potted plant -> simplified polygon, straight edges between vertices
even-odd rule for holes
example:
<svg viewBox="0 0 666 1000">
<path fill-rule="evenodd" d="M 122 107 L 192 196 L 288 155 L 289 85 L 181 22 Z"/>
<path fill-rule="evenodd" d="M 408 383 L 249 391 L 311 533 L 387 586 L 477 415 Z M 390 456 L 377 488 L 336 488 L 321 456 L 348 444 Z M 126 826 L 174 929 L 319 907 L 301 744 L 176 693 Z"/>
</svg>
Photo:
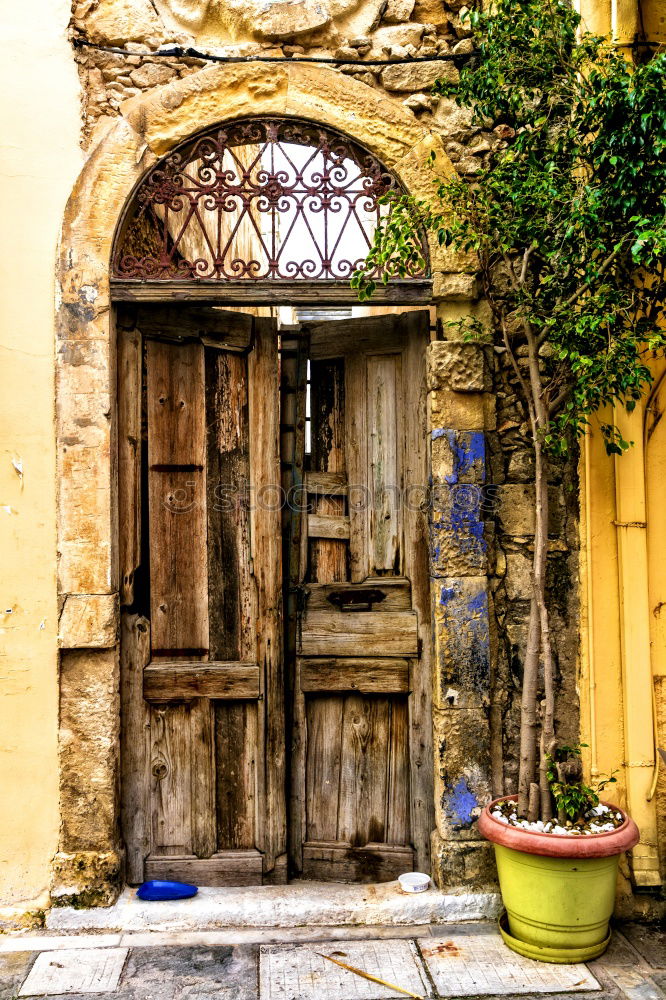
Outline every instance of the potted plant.
<svg viewBox="0 0 666 1000">
<path fill-rule="evenodd" d="M 480 281 L 493 318 L 490 334 L 473 321 L 459 321 L 459 335 L 472 339 L 489 335 L 524 408 L 534 457 L 535 526 L 530 614 L 523 661 L 518 795 L 492 804 L 483 811 L 479 828 L 496 846 L 501 887 L 509 918 L 504 937 L 515 950 L 551 961 L 590 958 L 605 948 L 614 897 L 618 855 L 638 842 L 636 825 L 614 805 L 607 814 L 596 790 L 585 785 L 580 766 L 580 747 L 561 747 L 555 732 L 555 677 L 546 580 L 548 541 L 548 460 L 575 455 L 575 443 L 599 409 L 633 408 L 652 381 L 647 354 L 663 350 L 666 294 L 666 228 L 663 205 L 666 188 L 666 56 L 633 65 L 606 41 L 581 31 L 580 17 L 566 0 L 496 0 L 487 11 L 470 13 L 476 52 L 461 70 L 459 84 L 439 81 L 433 90 L 470 109 L 490 140 L 487 161 L 472 177 L 434 178 L 441 207 L 405 196 L 395 199 L 366 260 L 352 280 L 362 299 L 371 296 L 376 283 L 365 275 L 374 267 L 385 277 L 408 274 L 422 254 L 415 228 L 426 226 L 443 246 L 478 254 Z M 622 454 L 628 446 L 612 417 L 599 422 L 608 453 Z"/>
</svg>

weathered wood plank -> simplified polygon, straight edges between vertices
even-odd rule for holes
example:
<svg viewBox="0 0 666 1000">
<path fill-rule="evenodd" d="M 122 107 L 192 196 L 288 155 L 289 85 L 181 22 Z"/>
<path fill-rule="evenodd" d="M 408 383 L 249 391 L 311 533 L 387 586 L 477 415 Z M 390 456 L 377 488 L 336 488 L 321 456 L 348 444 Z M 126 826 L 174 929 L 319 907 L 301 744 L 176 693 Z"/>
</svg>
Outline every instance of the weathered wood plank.
<svg viewBox="0 0 666 1000">
<path fill-rule="evenodd" d="M 361 693 L 407 693 L 409 681 L 408 660 L 390 659 L 320 659 L 308 660 L 302 659 L 300 672 L 301 688 L 304 692 L 320 692 L 355 691 Z"/>
<path fill-rule="evenodd" d="M 304 657 L 315 656 L 401 657 L 418 655 L 417 617 L 413 612 L 395 612 L 391 614 L 376 614 L 372 612 L 330 612 L 314 610 L 308 612 L 304 621 L 301 652 Z"/>
<path fill-rule="evenodd" d="M 264 793 L 263 801 L 257 802 L 257 846 L 265 856 L 264 872 L 272 870 L 276 857 L 286 852 L 285 749 L 283 650 L 281 620 L 282 600 L 281 516 L 278 504 L 267 502 L 281 483 L 279 457 L 279 413 L 277 339 L 276 321 L 258 317 L 255 321 L 255 345 L 248 358 L 251 487 L 254 500 L 251 516 L 252 563 L 256 588 L 256 659 L 262 669 L 262 685 L 264 726 L 260 727 L 259 764 L 261 772 L 258 782 Z"/>
<path fill-rule="evenodd" d="M 372 604 L 372 614 L 412 609 L 411 593 L 411 584 L 408 579 L 387 576 L 365 579 L 362 584 L 354 584 L 354 590 L 361 593 L 365 590 L 380 590 L 384 595 L 384 599 Z M 325 585 L 315 584 L 307 584 L 307 591 L 308 595 L 307 606 L 309 611 L 320 610 L 331 610 L 333 606 L 328 597 L 342 589 L 340 584 Z"/>
<path fill-rule="evenodd" d="M 238 702 L 218 702 L 215 707 L 215 748 L 217 795 L 217 845 L 219 850 L 254 847 L 257 797 L 257 772 L 256 765 L 257 743 L 257 705 Z"/>
<path fill-rule="evenodd" d="M 387 758 L 388 752 L 390 703 L 385 697 L 353 695 L 345 696 L 342 730 L 342 753 L 340 787 L 340 802 L 337 839 L 360 848 L 370 842 L 383 843 L 386 839 Z"/>
<path fill-rule="evenodd" d="M 349 557 L 350 563 L 350 577 L 352 582 L 359 583 L 366 579 L 369 574 L 368 524 L 371 489 L 367 479 L 368 470 L 367 459 L 367 376 L 365 355 L 347 355 L 345 362 L 345 394 L 350 403 L 345 410 L 345 434 L 347 471 L 349 487 L 348 512 L 350 523 Z"/>
<path fill-rule="evenodd" d="M 400 572 L 401 543 L 402 527 L 401 522 L 402 462 L 397 450 L 402 437 L 400 424 L 403 407 L 411 404 L 402 394 L 400 355 L 368 355 L 367 360 L 367 409 L 368 444 L 367 457 L 368 464 L 367 477 L 371 495 L 369 507 L 368 532 L 369 570 L 371 574 Z"/>
<path fill-rule="evenodd" d="M 429 337 L 429 318 L 426 312 L 414 312 L 404 317 L 405 350 L 403 356 L 403 377 L 410 404 L 404 407 L 403 460 L 405 490 L 411 491 L 411 502 L 404 505 L 404 574 L 411 580 L 413 605 L 419 620 L 420 658 L 411 664 L 411 694 L 409 700 L 409 718 L 411 830 L 418 871 L 430 872 L 430 835 L 435 825 L 434 806 L 431 693 L 432 683 L 432 637 L 428 564 L 428 537 L 427 512 L 414 498 L 427 482 L 428 470 L 426 400 L 426 350 Z"/>
<path fill-rule="evenodd" d="M 411 843 L 410 803 L 411 801 L 410 788 L 409 738 L 408 704 L 405 698 L 392 698 L 390 704 L 391 711 L 389 733 L 388 768 L 388 785 L 386 803 L 386 839 L 388 843 L 404 845 Z"/>
<path fill-rule="evenodd" d="M 150 657 L 150 622 L 141 616 L 122 613 L 121 618 L 121 654 L 120 659 L 122 728 L 121 733 L 121 817 L 123 838 L 126 846 L 126 877 L 129 884 L 140 884 L 144 879 L 144 860 L 150 851 L 151 832 L 150 821 L 150 773 L 149 768 L 150 716 L 148 707 L 143 699 L 142 680 L 143 670 Z"/>
<path fill-rule="evenodd" d="M 307 727 L 306 784 L 306 828 L 305 839 L 312 841 L 337 839 L 340 780 L 342 729 L 344 698 L 336 697 L 306 699 Z"/>
<path fill-rule="evenodd" d="M 221 662 L 212 661 L 176 663 L 159 661 L 146 667 L 143 676 L 143 697 L 150 701 L 163 701 L 202 698 L 230 700 L 258 699 L 260 689 L 259 664 L 239 661 Z"/>
<path fill-rule="evenodd" d="M 344 364 L 339 358 L 323 362 L 311 362 L 310 376 L 311 394 L 312 467 L 316 472 L 343 475 L 346 469 L 344 429 L 345 400 L 344 383 Z M 331 496 L 319 496 L 314 503 L 314 513 L 308 516 L 308 536 L 314 540 L 310 542 L 310 574 L 312 579 L 322 583 L 343 581 L 347 579 L 347 564 L 349 525 L 344 517 L 346 501 L 341 495 Z M 336 522 L 325 520 L 332 515 Z"/>
<path fill-rule="evenodd" d="M 389 315 L 365 316 L 360 318 L 335 321 L 309 321 L 303 326 L 309 334 L 311 343 L 311 357 L 316 360 L 334 357 L 401 352 L 405 344 L 405 322 L 410 313 L 397 313 Z"/>
<path fill-rule="evenodd" d="M 173 345 L 150 341 L 147 346 L 147 384 L 151 612 L 151 638 L 153 650 L 208 650 L 207 568 L 206 541 L 204 365 L 204 349 L 196 344 Z"/>
<path fill-rule="evenodd" d="M 311 494 L 320 494 L 334 496 L 347 496 L 347 480 L 346 473 L 342 472 L 335 472 L 311 471 L 305 474 L 305 483 L 307 492 Z"/>
<path fill-rule="evenodd" d="M 191 743 L 189 707 L 181 704 L 170 706 L 156 706 L 151 711 L 151 753 L 150 760 L 151 774 L 152 852 L 164 855 L 192 854 L 191 765 Z"/>
<path fill-rule="evenodd" d="M 119 329 L 118 334 L 118 489 L 120 605 L 131 605 L 134 600 L 134 575 L 141 559 L 141 439 L 142 351 L 141 333 L 136 329 Z"/>
<path fill-rule="evenodd" d="M 221 851 L 206 859 L 200 859 L 193 856 L 183 857 L 150 857 L 146 863 L 146 879 L 174 880 L 194 884 L 198 886 L 214 887 L 256 885 L 262 885 L 262 855 L 255 850 Z"/>
<path fill-rule="evenodd" d="M 247 411 L 247 363 L 245 358 L 224 352 L 206 351 L 207 484 L 209 645 L 211 659 L 227 660 L 240 657 L 243 611 L 247 606 L 251 584 L 249 558 L 250 553 L 248 496 L 249 478 L 249 451 Z"/>
<path fill-rule="evenodd" d="M 198 858 L 207 858 L 216 850 L 217 842 L 216 813 L 215 747 L 213 706 L 209 698 L 199 698 L 192 702 L 190 708 L 190 733 L 192 764 L 191 802 L 192 820 L 192 851 Z"/>
<path fill-rule="evenodd" d="M 119 302 L 162 302 L 167 301 L 211 303 L 243 306 L 254 305 L 304 305 L 313 304 L 319 307 L 327 305 L 358 305 L 357 294 L 349 288 L 349 282 L 272 280 L 261 283 L 246 280 L 228 281 L 199 281 L 187 279 L 164 281 L 135 281 L 123 279 L 111 279 L 112 300 Z M 432 298 L 432 279 L 393 281 L 385 285 L 379 284 L 373 296 L 373 303 L 429 304 Z"/>
<path fill-rule="evenodd" d="M 310 514 L 308 517 L 308 534 L 311 539 L 332 539 L 341 540 L 348 539 L 350 534 L 349 518 L 343 515 L 335 514 Z M 319 567 L 321 568 L 321 556 L 317 561 Z M 325 501 L 321 499 L 320 504 Z"/>
<path fill-rule="evenodd" d="M 305 843 L 303 851 L 303 877 L 318 881 L 334 881 L 356 883 L 371 883 L 393 881 L 402 873 L 413 870 L 414 866 L 414 851 L 405 847 L 393 847 L 383 844 L 368 844 L 361 848 L 342 843 Z"/>
<path fill-rule="evenodd" d="M 149 475 L 149 488 L 152 648 L 158 655 L 177 656 L 179 650 L 190 650 L 201 659 L 209 651 L 206 549 L 206 508 L 203 471 L 150 471 Z"/>
<path fill-rule="evenodd" d="M 251 344 L 253 321 L 252 315 L 205 305 L 183 307 L 166 303 L 146 303 L 138 307 L 136 321 L 138 327 L 145 336 L 177 339 L 204 338 L 211 341 L 224 350 L 246 350 Z"/>
<path fill-rule="evenodd" d="M 204 361 L 204 349 L 198 344 L 164 344 L 157 341 L 148 341 L 146 353 L 147 365 L 148 455 L 149 466 L 197 465 L 203 466 L 205 458 Z"/>
</svg>

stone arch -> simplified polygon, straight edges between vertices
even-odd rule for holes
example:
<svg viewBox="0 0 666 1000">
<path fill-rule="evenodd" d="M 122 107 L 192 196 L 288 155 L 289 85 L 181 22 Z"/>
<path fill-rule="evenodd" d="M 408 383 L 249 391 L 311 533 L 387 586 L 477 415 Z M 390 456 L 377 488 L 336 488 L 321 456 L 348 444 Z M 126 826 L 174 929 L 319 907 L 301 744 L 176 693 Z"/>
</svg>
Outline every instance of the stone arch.
<svg viewBox="0 0 666 1000">
<path fill-rule="evenodd" d="M 110 292 L 110 258 L 117 221 L 134 187 L 149 168 L 172 147 L 210 125 L 259 114 L 305 118 L 346 132 L 391 168 L 411 194 L 427 199 L 433 190 L 433 172 L 424 165 L 433 152 L 436 173 L 442 176 L 454 171 L 439 137 L 383 93 L 327 67 L 297 64 L 265 65 L 258 62 L 231 66 L 213 66 L 125 103 L 92 151 L 76 183 L 65 212 L 57 264 L 56 363 L 57 425 L 59 635 L 61 650 L 61 843 L 54 867 L 54 887 L 62 902 L 75 899 L 88 904 L 109 902 L 120 881 L 118 742 L 119 738 L 117 510 L 115 492 L 115 344 Z M 430 256 L 436 296 L 444 285 L 450 290 L 440 296 L 464 300 L 473 282 L 468 266 L 433 245 Z"/>
</svg>

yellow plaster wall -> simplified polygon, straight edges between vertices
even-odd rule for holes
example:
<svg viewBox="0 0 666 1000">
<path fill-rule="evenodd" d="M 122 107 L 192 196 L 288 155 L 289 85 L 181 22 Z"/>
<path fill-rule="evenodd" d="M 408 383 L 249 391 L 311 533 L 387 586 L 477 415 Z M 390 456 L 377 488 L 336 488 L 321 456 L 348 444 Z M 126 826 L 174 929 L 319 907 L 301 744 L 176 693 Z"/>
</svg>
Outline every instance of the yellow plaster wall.
<svg viewBox="0 0 666 1000">
<path fill-rule="evenodd" d="M 82 160 L 79 149 L 80 107 L 77 76 L 66 34 L 69 12 L 67 0 L 35 0 L 3 5 L 2 50 L 0 54 L 0 93 L 4 94 L 0 114 L 0 188 L 3 253 L 0 257 L 0 756 L 0 919 L 10 916 L 13 905 L 20 910 L 43 905 L 49 878 L 49 863 L 57 848 L 58 819 L 57 738 L 58 707 L 56 583 L 55 578 L 54 308 L 54 270 L 56 241 L 65 203 Z"/>
</svg>

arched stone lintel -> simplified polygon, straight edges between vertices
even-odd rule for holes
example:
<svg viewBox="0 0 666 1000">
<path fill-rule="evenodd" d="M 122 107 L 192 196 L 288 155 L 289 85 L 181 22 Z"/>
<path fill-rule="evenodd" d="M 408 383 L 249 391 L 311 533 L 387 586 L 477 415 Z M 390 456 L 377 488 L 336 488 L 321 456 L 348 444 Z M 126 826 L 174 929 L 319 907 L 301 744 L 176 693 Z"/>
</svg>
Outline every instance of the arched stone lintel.
<svg viewBox="0 0 666 1000">
<path fill-rule="evenodd" d="M 64 215 L 57 270 L 57 417 L 59 505 L 59 591 L 63 595 L 99 595 L 117 592 L 115 480 L 115 346 L 111 328 L 109 277 L 111 248 L 118 219 L 135 185 L 155 161 L 192 134 L 218 123 L 256 115 L 285 115 L 312 120 L 343 131 L 362 144 L 396 173 L 408 191 L 424 199 L 435 193 L 434 179 L 454 171 L 438 135 L 424 128 L 412 114 L 380 92 L 326 66 L 289 64 L 285 66 L 250 63 L 234 66 L 213 66 L 122 105 L 121 115 L 94 147 L 75 185 Z M 439 271 L 466 270 L 465 262 L 437 259 Z M 435 172 L 425 165 L 431 151 L 435 152 Z M 61 642 L 69 646 L 68 637 L 61 632 Z"/>
</svg>

